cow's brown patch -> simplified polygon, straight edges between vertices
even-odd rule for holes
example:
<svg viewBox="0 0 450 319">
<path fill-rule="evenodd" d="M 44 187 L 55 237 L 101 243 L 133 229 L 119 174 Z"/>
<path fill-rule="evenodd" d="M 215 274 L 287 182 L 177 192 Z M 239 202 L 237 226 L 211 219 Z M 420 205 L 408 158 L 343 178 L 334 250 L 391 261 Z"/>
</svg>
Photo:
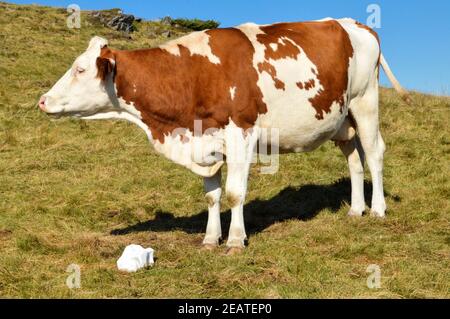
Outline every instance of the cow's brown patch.
<svg viewBox="0 0 450 319">
<path fill-rule="evenodd" d="M 269 33 L 262 34 L 257 34 L 257 41 L 265 46 L 265 61 L 258 64 L 258 69 L 260 73 L 267 72 L 272 78 L 274 82 L 277 89 L 285 90 L 285 83 L 280 80 L 277 76 L 277 72 L 274 66 L 269 61 L 277 61 L 277 60 L 290 58 L 296 60 L 300 52 L 299 48 L 295 45 L 288 39 L 283 38 L 275 36 Z M 275 44 L 276 50 L 271 46 Z"/>
<path fill-rule="evenodd" d="M 266 49 L 265 50 L 265 58 L 268 60 L 272 59 L 273 60 L 277 60 L 289 58 L 296 60 L 300 53 L 300 49 L 289 39 L 281 37 L 277 38 L 273 34 L 267 33 L 262 34 L 257 34 L 257 40 L 258 42 L 265 45 Z M 275 49 L 270 45 L 273 44 L 277 45 Z"/>
<path fill-rule="evenodd" d="M 304 82 L 300 82 L 296 83 L 299 88 L 302 89 L 307 90 L 307 91 L 315 87 L 315 81 L 314 79 L 310 79 L 309 81 Z"/>
<path fill-rule="evenodd" d="M 272 78 L 275 84 L 275 86 L 278 90 L 279 89 L 285 90 L 285 83 L 281 81 L 281 80 L 277 78 L 277 72 L 274 66 L 269 63 L 270 62 L 264 61 L 266 62 L 260 63 L 258 65 L 258 70 L 260 73 L 265 72 L 267 72 Z"/>
<path fill-rule="evenodd" d="M 114 66 L 111 61 L 116 59 L 112 51 L 106 46 L 101 49 L 101 52 L 100 57 L 98 57 L 96 61 L 97 70 L 97 77 L 101 79 L 104 82 L 109 74 L 113 72 L 114 68 Z"/>
<path fill-rule="evenodd" d="M 281 51 L 275 56 L 279 58 L 283 56 L 292 58 L 300 53 L 299 49 L 291 42 L 285 39 L 287 38 L 292 41 L 302 49 L 317 68 L 317 73 L 313 68 L 311 71 L 316 74 L 322 88 L 317 95 L 309 100 L 316 111 L 316 119 L 323 119 L 325 113 L 330 113 L 333 102 L 337 102 L 341 107 L 341 113 L 345 102 L 345 95 L 348 84 L 348 70 L 350 58 L 353 57 L 353 48 L 348 34 L 336 20 L 322 22 L 283 23 L 260 27 L 265 34 L 258 35 L 258 41 L 265 45 L 266 49 L 266 57 L 275 55 L 281 48 Z M 273 52 L 270 43 L 276 43 L 275 39 L 281 39 L 285 38 L 284 43 L 290 43 L 285 47 L 281 46 L 277 51 Z M 306 83 L 302 83 L 299 87 L 306 88 Z M 307 86 L 311 88 L 312 83 Z"/>
<path fill-rule="evenodd" d="M 154 138 L 164 143 L 164 135 L 170 134 L 175 128 L 186 128 L 193 131 L 194 120 L 202 120 L 202 132 L 210 128 L 222 128 L 228 124 L 230 118 L 239 127 L 246 129 L 253 126 L 259 114 L 267 112 L 267 108 L 262 98 L 262 94 L 257 84 L 258 76 L 253 64 L 254 49 L 247 37 L 239 30 L 230 28 L 206 31 L 210 37 L 209 44 L 214 55 L 220 59 L 220 64 L 212 64 L 207 57 L 191 53 L 186 47 L 179 45 L 180 57 L 159 48 L 130 51 L 114 51 L 116 73 L 115 82 L 119 97 L 123 98 L 127 103 L 134 103 L 135 107 L 141 112 L 142 119 L 149 127 Z M 238 87 L 234 99 L 230 98 L 229 87 Z"/>
</svg>

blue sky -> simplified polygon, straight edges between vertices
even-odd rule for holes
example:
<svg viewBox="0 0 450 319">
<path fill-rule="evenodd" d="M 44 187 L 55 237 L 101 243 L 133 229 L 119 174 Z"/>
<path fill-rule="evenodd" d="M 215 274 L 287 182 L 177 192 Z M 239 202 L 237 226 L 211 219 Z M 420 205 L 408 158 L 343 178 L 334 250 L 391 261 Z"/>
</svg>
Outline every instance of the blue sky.
<svg viewBox="0 0 450 319">
<path fill-rule="evenodd" d="M 115 8 L 122 8 L 125 13 L 130 13 L 145 19 L 153 19 L 165 16 L 210 19 L 219 20 L 224 27 L 236 25 L 246 22 L 267 23 L 285 21 L 297 21 L 319 19 L 326 17 L 351 17 L 365 23 L 369 15 L 366 11 L 369 4 L 378 4 L 381 9 L 381 28 L 377 30 L 381 37 L 383 53 L 402 84 L 407 88 L 429 93 L 450 95 L 450 0 L 430 0 L 426 1 L 414 0 L 344 0 L 316 0 L 312 1 L 292 0 L 262 0 L 258 1 L 230 0 L 215 1 L 209 0 L 168 0 L 135 1 L 103 0 L 96 1 L 88 0 L 56 1 L 52 0 L 43 0 L 21 1 L 10 1 L 23 4 L 35 3 L 44 5 L 64 7 L 75 2 L 84 10 Z M 387 85 L 387 79 L 382 74 L 381 83 Z"/>
</svg>

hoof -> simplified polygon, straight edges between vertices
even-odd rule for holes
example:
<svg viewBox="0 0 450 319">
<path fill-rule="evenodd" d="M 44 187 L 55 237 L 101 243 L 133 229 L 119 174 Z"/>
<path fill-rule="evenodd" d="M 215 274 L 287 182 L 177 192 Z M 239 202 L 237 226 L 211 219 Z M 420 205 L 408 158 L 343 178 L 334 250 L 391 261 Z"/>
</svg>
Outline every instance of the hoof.
<svg viewBox="0 0 450 319">
<path fill-rule="evenodd" d="M 202 244 L 201 251 L 212 251 L 216 249 L 220 245 L 216 244 Z"/>
<path fill-rule="evenodd" d="M 385 213 L 380 213 L 376 211 L 371 210 L 370 213 L 370 215 L 371 217 L 380 218 L 384 219 L 385 217 Z"/>
<path fill-rule="evenodd" d="M 351 209 L 348 213 L 348 216 L 351 217 L 361 217 L 363 216 L 363 212 L 360 212 L 360 213 L 356 211 Z"/>
<path fill-rule="evenodd" d="M 227 257 L 228 256 L 232 256 L 242 254 L 244 250 L 244 248 L 238 247 L 229 247 L 226 252 Z"/>
</svg>

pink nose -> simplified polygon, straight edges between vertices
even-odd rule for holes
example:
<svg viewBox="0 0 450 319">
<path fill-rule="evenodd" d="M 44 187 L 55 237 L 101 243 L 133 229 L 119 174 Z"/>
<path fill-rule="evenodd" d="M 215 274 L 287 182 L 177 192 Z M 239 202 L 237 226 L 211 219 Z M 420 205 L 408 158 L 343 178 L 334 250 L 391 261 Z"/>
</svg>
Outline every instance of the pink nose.
<svg viewBox="0 0 450 319">
<path fill-rule="evenodd" d="M 45 105 L 46 97 L 44 96 L 43 95 L 40 99 L 38 104 L 40 109 L 43 111 L 47 111 L 45 109 Z"/>
</svg>

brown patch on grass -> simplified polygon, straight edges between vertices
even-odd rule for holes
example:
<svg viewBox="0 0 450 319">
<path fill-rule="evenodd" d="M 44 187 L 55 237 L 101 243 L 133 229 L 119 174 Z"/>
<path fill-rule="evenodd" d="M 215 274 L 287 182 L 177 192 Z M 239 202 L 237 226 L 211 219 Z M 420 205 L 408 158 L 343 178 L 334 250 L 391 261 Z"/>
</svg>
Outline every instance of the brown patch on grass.
<svg viewBox="0 0 450 319">
<path fill-rule="evenodd" d="M 7 229 L 1 229 L 0 232 L 0 240 L 5 240 L 9 239 L 12 235 L 12 231 Z"/>
</svg>

